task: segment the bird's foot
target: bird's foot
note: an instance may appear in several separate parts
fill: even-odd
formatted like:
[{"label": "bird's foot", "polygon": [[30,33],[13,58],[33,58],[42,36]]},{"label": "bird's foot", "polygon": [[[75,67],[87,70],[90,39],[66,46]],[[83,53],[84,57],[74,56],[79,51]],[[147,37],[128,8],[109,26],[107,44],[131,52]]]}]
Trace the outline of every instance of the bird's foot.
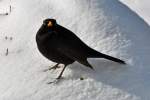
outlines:
[{"label": "bird's foot", "polygon": [[53,81],[46,83],[49,84],[56,84],[60,82],[63,78],[62,77],[58,78],[60,77],[57,78]]},{"label": "bird's foot", "polygon": [[51,69],[57,70],[55,69],[60,68],[60,66],[56,65],[58,66],[54,66],[48,69],[49,70],[53,70]]},{"label": "bird's foot", "polygon": [[[56,80],[53,81],[48,83],[48,84],[57,83],[62,79],[62,75],[64,71],[67,66],[65,65],[58,77],[57,76]],[[55,65],[55,66],[59,66],[57,65],[59,64]]]},{"label": "bird's foot", "polygon": [[56,69],[61,67],[57,65],[59,65],[60,64],[57,64],[54,66],[44,70],[44,72],[54,69],[52,70],[56,70]]}]

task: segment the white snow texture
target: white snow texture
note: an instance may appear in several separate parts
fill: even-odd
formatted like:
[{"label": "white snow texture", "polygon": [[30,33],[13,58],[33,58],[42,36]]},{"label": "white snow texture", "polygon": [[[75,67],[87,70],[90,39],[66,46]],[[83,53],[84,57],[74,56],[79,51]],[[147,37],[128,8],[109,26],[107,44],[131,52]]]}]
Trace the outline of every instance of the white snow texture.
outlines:
[{"label": "white snow texture", "polygon": [[[144,19],[145,15],[141,17],[118,0],[10,0],[0,0],[0,71],[0,100],[150,100],[150,65],[150,57],[149,53],[150,51],[150,26],[145,22],[149,19]],[[103,53],[125,60],[128,65],[123,65],[103,59],[88,59],[95,69],[94,71],[76,62],[73,64],[68,66],[63,75],[64,79],[57,84],[47,84],[47,82],[53,81],[59,74],[62,68],[52,71],[43,72],[43,70],[55,64],[41,55],[37,49],[35,38],[36,33],[45,18],[55,18],[59,24],[71,30],[89,46]],[[8,11],[9,15],[2,15]],[[10,4],[12,8],[10,13],[9,10]],[[79,80],[82,76],[83,80]]]}]

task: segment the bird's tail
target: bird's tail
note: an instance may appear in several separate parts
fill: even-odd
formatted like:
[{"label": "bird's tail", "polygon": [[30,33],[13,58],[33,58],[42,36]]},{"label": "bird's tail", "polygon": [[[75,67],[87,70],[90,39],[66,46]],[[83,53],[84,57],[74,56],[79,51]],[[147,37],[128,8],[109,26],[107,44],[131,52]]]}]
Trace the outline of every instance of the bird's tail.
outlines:
[{"label": "bird's tail", "polygon": [[88,57],[91,58],[104,58],[112,61],[117,62],[121,64],[126,64],[125,61],[119,59],[105,54],[103,54],[95,50],[93,51],[91,53],[90,52]]}]

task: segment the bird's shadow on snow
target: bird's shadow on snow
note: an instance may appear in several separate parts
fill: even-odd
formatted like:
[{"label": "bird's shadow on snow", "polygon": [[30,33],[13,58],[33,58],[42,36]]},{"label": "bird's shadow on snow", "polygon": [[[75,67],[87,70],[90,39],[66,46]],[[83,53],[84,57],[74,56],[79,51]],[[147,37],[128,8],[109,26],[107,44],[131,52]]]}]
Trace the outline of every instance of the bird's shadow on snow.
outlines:
[{"label": "bird's shadow on snow", "polygon": [[[75,63],[69,66],[68,65],[70,72],[71,70],[71,74],[67,75],[67,78],[73,80],[81,80],[82,82],[81,77],[83,80],[83,81],[85,80],[90,78],[91,79],[95,80],[97,82],[103,83],[107,85],[112,86],[112,87],[120,89],[126,92],[128,92],[128,88],[133,87],[131,86],[127,86],[129,85],[133,84],[131,83],[136,79],[132,80],[132,78],[134,78],[129,76],[132,75],[132,71],[131,73],[130,70],[131,65],[127,64],[121,64],[111,61],[103,59],[91,59],[87,61],[91,62],[90,63],[94,68],[94,70],[91,69],[78,63]],[[136,95],[136,93],[133,93],[133,95]]]},{"label": "bird's shadow on snow", "polygon": [[70,74],[69,78],[74,79],[80,79],[82,77],[85,79],[90,77],[91,78],[97,81],[100,81],[109,84],[111,82],[112,82],[113,77],[117,76],[115,75],[120,75],[122,72],[123,70],[124,72],[129,69],[128,68],[127,66],[123,64],[119,64],[115,62],[103,59],[92,59],[88,60],[92,66],[93,66],[94,70],[89,68],[90,67],[87,67],[78,63],[73,64],[68,67],[71,69],[71,76]]}]

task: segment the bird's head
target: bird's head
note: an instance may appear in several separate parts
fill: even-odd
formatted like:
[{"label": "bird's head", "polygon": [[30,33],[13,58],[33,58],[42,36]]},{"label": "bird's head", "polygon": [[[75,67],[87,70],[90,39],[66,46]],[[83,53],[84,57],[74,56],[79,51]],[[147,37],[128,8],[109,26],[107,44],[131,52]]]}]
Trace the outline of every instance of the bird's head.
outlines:
[{"label": "bird's head", "polygon": [[43,25],[49,28],[53,28],[56,24],[56,20],[54,19],[46,19],[43,21]]}]

